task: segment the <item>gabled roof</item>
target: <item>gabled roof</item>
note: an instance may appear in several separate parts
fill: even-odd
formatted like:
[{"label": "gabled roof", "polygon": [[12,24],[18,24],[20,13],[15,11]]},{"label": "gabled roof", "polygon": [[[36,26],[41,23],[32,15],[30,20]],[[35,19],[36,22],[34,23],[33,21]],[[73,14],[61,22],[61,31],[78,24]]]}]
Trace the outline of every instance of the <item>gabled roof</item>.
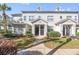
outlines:
[{"label": "gabled roof", "polygon": [[55,24],[57,25],[63,23],[69,20],[70,20],[75,23],[78,23],[76,21],[69,19],[63,19],[65,20],[61,20]]},{"label": "gabled roof", "polygon": [[41,20],[47,23],[48,22],[42,19],[38,19],[31,22],[34,23],[40,20]]}]

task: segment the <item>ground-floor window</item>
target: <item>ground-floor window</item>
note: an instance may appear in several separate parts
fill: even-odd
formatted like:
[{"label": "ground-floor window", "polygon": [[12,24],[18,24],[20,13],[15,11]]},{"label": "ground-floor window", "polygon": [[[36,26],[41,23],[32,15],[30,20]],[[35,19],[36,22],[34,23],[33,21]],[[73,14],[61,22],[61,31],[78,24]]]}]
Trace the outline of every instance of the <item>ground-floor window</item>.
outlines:
[{"label": "ground-floor window", "polygon": [[48,26],[47,29],[48,32],[53,31],[53,26]]},{"label": "ground-floor window", "polygon": [[8,28],[9,31],[12,31],[12,26],[9,25]]}]

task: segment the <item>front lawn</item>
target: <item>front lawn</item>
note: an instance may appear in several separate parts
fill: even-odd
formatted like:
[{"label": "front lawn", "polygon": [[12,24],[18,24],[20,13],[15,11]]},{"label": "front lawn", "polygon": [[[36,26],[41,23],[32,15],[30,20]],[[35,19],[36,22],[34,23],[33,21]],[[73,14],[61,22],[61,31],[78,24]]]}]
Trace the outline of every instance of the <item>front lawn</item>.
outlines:
[{"label": "front lawn", "polygon": [[35,38],[31,37],[30,38],[26,37],[20,37],[22,38],[17,38],[13,40],[16,42],[18,48],[25,48],[29,45],[35,41]]},{"label": "front lawn", "polygon": [[[56,41],[52,41],[44,43],[45,46],[49,48],[55,48],[65,42],[66,42],[66,38],[61,38],[60,40]],[[76,49],[74,48],[79,48],[79,40],[71,40],[71,41],[64,45],[59,48],[66,48],[64,49],[68,48],[67,49],[71,48]]]}]

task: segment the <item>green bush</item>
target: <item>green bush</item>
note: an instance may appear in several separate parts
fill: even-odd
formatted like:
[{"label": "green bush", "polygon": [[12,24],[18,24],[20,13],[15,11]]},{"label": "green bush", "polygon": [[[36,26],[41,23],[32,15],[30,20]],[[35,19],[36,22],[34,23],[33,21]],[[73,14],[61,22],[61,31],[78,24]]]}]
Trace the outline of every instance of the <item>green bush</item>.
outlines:
[{"label": "green bush", "polygon": [[60,37],[62,35],[60,33],[55,31],[50,31],[52,32],[48,32],[47,35],[49,37]]},{"label": "green bush", "polygon": [[0,30],[0,34],[4,34],[5,33],[4,30]]},{"label": "green bush", "polygon": [[66,41],[67,42],[71,41],[72,39],[71,38],[67,38]]},{"label": "green bush", "polygon": [[26,34],[27,37],[33,37],[33,35],[31,31],[27,31]]},{"label": "green bush", "polygon": [[76,36],[79,36],[79,32],[76,32]]},{"label": "green bush", "polygon": [[3,36],[9,38],[13,37],[13,33],[11,31],[7,31],[7,32],[3,34]]}]

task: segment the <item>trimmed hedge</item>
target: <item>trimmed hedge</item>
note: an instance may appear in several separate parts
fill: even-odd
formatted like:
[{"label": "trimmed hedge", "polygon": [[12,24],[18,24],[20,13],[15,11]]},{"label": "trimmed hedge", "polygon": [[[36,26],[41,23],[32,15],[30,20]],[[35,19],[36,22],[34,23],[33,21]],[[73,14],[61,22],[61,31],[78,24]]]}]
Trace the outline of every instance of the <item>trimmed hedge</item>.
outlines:
[{"label": "trimmed hedge", "polygon": [[33,35],[31,31],[27,31],[26,34],[27,37],[33,37]]},{"label": "trimmed hedge", "polygon": [[52,32],[48,32],[47,35],[49,37],[60,37],[61,35],[59,32],[55,31],[50,31]]},{"label": "trimmed hedge", "polygon": [[76,32],[76,36],[79,36],[79,32]]},{"label": "trimmed hedge", "polygon": [[2,35],[5,37],[10,38],[14,37],[14,34],[10,31],[8,31]]}]

